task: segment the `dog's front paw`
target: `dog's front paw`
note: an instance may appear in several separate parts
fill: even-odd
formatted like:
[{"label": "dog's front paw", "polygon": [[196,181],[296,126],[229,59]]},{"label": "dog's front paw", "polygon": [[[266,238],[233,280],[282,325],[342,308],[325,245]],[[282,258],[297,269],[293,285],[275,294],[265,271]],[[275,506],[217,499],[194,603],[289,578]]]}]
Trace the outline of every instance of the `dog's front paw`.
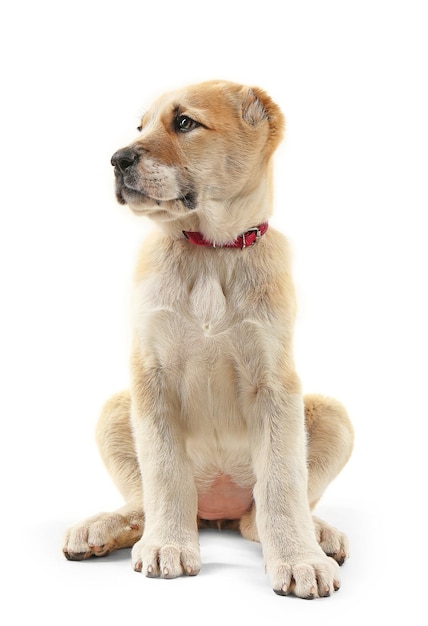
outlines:
[{"label": "dog's front paw", "polygon": [[191,576],[196,575],[200,571],[201,565],[200,553],[198,544],[188,543],[179,544],[166,542],[161,546],[162,542],[152,541],[144,538],[135,544],[132,551],[132,559],[134,570],[142,573],[148,577],[175,578],[183,574]]},{"label": "dog's front paw", "polygon": [[144,526],[144,517],[142,512],[133,512],[129,514],[111,513],[101,513],[86,520],[74,526],[67,531],[64,542],[63,553],[68,560],[82,560],[94,556],[106,556],[113,551],[121,548],[130,547],[141,537]]},{"label": "dog's front paw", "polygon": [[267,568],[269,572],[274,592],[280,595],[294,595],[301,598],[310,599],[329,596],[340,587],[338,566],[335,560],[322,554],[315,553],[313,554],[305,555],[293,561],[293,563],[277,563],[275,566]]}]

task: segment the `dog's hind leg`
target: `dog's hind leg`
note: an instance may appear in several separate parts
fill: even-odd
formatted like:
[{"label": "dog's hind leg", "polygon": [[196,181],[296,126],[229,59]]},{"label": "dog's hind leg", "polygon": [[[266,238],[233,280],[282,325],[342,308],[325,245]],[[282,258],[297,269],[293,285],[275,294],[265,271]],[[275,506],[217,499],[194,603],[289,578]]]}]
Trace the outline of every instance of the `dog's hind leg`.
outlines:
[{"label": "dog's hind leg", "polygon": [[114,482],[127,503],[141,508],[142,496],[142,483],[130,421],[130,410],[131,400],[129,391],[124,391],[115,395],[107,401],[102,410],[96,429],[96,439],[102,459]]},{"label": "dog's hind leg", "polygon": [[[308,436],[308,466],[309,470],[308,487],[308,496],[311,509],[314,508],[330,482],[336,477],[348,460],[352,451],[354,435],[352,425],[343,406],[336,400],[317,395],[305,396],[305,423]],[[332,557],[341,565],[349,554],[347,538],[342,532],[317,517],[313,516],[314,527],[317,539],[326,554]]]},{"label": "dog's hind leg", "polygon": [[[308,440],[307,456],[308,468],[308,497],[311,509],[313,509],[329,484],[337,475],[346,463],[351,454],[353,445],[353,428],[345,410],[340,403],[335,400],[318,395],[308,395],[304,397],[305,419],[305,424]],[[348,554],[346,537],[341,532],[317,517],[313,516],[314,528],[318,541],[325,552],[334,558],[341,565]],[[254,541],[259,541],[255,518],[255,506],[241,518],[240,531],[244,537]]]},{"label": "dog's hind leg", "polygon": [[309,473],[308,480],[308,497],[311,509],[315,506],[329,484],[337,476],[348,460],[352,451],[354,435],[352,425],[344,408],[338,401],[319,395],[308,395],[304,397],[305,419],[305,425],[308,438],[308,451],[307,456]]},{"label": "dog's hind leg", "polygon": [[136,456],[130,422],[130,392],[123,392],[112,397],[103,408],[97,427],[96,436],[102,458],[115,483],[127,503],[115,512],[98,514],[72,527],[66,534],[63,551],[68,560],[80,560],[95,556],[104,556],[117,549],[131,547],[141,538],[144,526],[144,516],[142,506],[142,489],[141,478]]}]

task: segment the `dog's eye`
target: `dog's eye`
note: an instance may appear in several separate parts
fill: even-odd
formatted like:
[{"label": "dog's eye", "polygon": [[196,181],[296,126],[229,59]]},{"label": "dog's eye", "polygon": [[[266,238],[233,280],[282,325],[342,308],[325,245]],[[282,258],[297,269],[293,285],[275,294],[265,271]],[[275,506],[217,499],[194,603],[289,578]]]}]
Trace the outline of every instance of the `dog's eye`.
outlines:
[{"label": "dog's eye", "polygon": [[191,118],[185,115],[180,115],[175,118],[174,123],[174,127],[177,132],[187,132],[191,131],[201,125]]},{"label": "dog's eye", "polygon": [[140,132],[142,131],[142,125],[140,125],[137,127],[137,131]]}]

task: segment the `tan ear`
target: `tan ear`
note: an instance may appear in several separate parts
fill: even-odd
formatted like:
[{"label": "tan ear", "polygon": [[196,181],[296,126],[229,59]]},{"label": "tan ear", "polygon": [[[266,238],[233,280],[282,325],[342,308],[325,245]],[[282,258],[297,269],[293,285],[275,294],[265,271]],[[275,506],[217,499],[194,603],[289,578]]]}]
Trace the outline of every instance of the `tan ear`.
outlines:
[{"label": "tan ear", "polygon": [[285,119],[279,107],[273,101],[267,93],[258,87],[246,87],[243,94],[242,111],[243,118],[250,126],[257,126],[267,120],[270,128],[270,139],[272,152],[282,140],[285,128]]}]

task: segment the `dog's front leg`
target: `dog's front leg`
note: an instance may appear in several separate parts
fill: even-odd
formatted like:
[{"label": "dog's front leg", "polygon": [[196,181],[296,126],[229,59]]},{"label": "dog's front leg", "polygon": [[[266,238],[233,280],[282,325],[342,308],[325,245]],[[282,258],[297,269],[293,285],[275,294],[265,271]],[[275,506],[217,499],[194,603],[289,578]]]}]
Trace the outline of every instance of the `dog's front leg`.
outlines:
[{"label": "dog's front leg", "polygon": [[266,566],[274,591],[282,596],[292,593],[300,597],[309,598],[329,595],[339,587],[338,567],[334,560],[326,556],[316,540],[307,497],[306,447],[303,412],[303,401],[296,376],[290,374],[280,381],[276,375],[273,383],[260,385],[253,400],[250,419],[251,444],[256,482],[254,493],[256,508],[256,521]]},{"label": "dog's front leg", "polygon": [[142,478],[145,527],[143,537],[133,546],[132,555],[134,570],[143,572],[148,577],[176,578],[182,574],[195,575],[200,571],[200,556],[197,526],[197,494],[191,469],[186,453],[180,412],[174,390],[169,388],[168,381],[160,368],[154,366],[150,368],[146,365],[138,367],[134,375],[131,416]]}]

